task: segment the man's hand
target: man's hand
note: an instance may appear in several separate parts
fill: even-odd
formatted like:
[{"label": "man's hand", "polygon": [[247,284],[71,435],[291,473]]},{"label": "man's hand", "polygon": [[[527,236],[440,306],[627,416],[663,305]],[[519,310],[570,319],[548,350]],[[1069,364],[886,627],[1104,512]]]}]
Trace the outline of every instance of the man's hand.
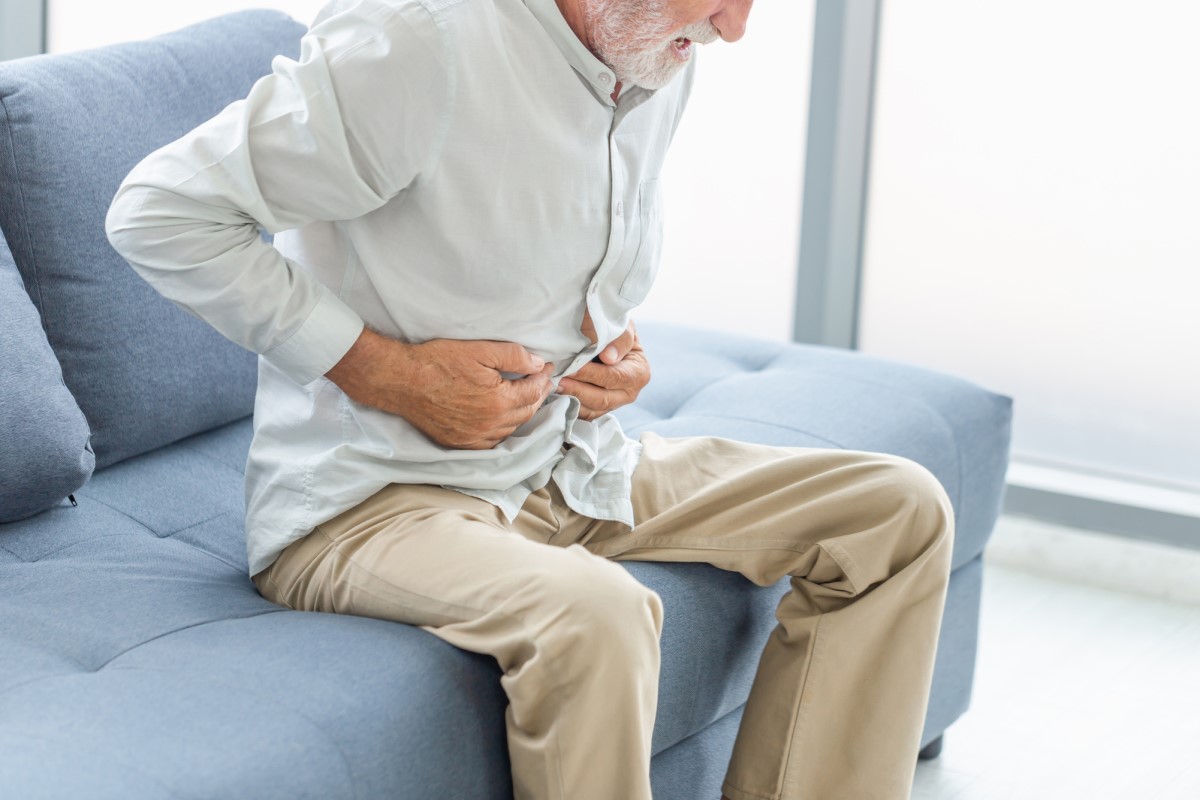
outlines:
[{"label": "man's hand", "polygon": [[[580,417],[586,420],[596,419],[604,414],[635,401],[642,388],[648,384],[651,376],[649,363],[638,339],[632,320],[625,332],[600,353],[598,362],[594,361],[586,365],[573,375],[560,380],[558,392],[578,398],[581,404]],[[585,314],[581,331],[595,342],[597,336],[590,315]]]},{"label": "man's hand", "polygon": [[[402,417],[435,443],[452,449],[491,449],[532,417],[551,391],[552,366],[519,345],[505,342],[436,339],[415,346],[364,329],[358,340],[326,376],[355,401]],[[515,380],[504,379],[501,372],[526,376]]]}]

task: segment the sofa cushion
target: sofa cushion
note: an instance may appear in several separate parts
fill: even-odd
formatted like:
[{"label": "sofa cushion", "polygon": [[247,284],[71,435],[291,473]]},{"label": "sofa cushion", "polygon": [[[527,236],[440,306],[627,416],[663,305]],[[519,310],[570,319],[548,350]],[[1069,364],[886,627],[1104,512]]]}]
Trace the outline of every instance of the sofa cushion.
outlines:
[{"label": "sofa cushion", "polygon": [[261,11],[231,15],[155,39],[78,53],[0,62],[0,221],[70,388],[91,425],[97,461],[101,467],[245,416],[252,411],[256,372],[256,358],[158,295],[109,246],[104,229],[105,213],[121,180],[145,155],[179,137],[248,92],[255,79],[267,72],[275,53],[297,54],[304,27],[279,12]]},{"label": "sofa cushion", "polygon": [[795,345],[678,326],[647,323],[639,326],[655,376],[635,405],[617,411],[627,433],[633,436],[648,430],[663,436],[716,435],[738,440],[799,447],[821,447],[886,452],[912,459],[929,469],[945,487],[956,512],[953,566],[955,570],[981,554],[1001,508],[1011,435],[1012,400],[950,375],[835,348]]},{"label": "sofa cushion", "polygon": [[63,381],[61,369],[47,341],[35,309],[26,292],[4,239],[0,236],[0,524],[31,516],[57,503],[84,484],[93,471],[95,460],[90,445],[88,423]]}]

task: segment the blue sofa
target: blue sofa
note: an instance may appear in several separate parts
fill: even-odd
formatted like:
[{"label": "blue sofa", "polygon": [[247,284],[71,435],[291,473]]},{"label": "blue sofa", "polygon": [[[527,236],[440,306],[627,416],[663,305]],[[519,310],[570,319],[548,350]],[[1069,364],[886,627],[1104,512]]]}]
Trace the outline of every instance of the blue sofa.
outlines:
[{"label": "blue sofa", "polygon": [[[248,577],[242,530],[243,468],[250,437],[256,360],[156,294],[106,245],[102,220],[119,181],[138,160],[244,95],[275,54],[296,55],[303,27],[276,12],[241,12],[143,43],[0,63],[0,230],[0,397],[0,796],[7,798],[440,798],[502,800],[511,796],[499,672],[492,659],[458,651],[416,628],[377,620],[283,610],[260,597]],[[943,482],[958,511],[954,563],[924,735],[926,757],[936,753],[943,731],[968,707],[975,657],[983,549],[998,513],[1008,453],[1010,401],[955,378],[849,353],[645,323],[643,334],[656,377],[637,404],[619,413],[628,431],[676,436],[710,434],[783,445],[840,447],[891,452],[922,462]],[[783,585],[764,588],[706,565],[623,564],[662,596],[665,606],[660,704],[654,739],[653,782],[658,800],[715,800],[744,703]]]}]

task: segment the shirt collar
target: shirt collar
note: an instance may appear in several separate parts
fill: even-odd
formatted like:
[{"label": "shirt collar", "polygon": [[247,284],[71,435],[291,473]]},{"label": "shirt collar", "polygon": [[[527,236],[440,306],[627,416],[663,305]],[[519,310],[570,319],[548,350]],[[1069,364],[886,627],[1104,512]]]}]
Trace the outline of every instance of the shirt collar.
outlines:
[{"label": "shirt collar", "polygon": [[524,0],[525,4],[540,23],[568,61],[584,80],[594,87],[600,97],[612,105],[611,94],[615,87],[616,77],[612,70],[597,58],[579,39],[566,21],[555,0]]}]

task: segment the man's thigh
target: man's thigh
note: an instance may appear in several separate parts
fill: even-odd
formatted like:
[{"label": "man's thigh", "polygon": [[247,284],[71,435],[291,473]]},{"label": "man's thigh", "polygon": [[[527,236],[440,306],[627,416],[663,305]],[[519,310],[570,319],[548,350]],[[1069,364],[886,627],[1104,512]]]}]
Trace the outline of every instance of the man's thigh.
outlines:
[{"label": "man's thigh", "polygon": [[288,547],[273,565],[254,579],[267,598],[294,609],[370,616],[423,626],[437,627],[476,619],[501,607],[515,608],[514,597],[520,595],[535,603],[530,595],[542,591],[552,595],[557,589],[545,576],[577,575],[594,571],[602,560],[580,548],[562,548],[547,544],[557,530],[557,520],[546,504],[541,505],[542,514],[522,513],[519,525],[511,526],[500,511],[489,503],[454,491],[432,486],[392,484],[356,507],[317,527],[310,535]]},{"label": "man's thigh", "polygon": [[869,580],[865,572],[887,574],[929,546],[937,525],[925,526],[927,532],[916,533],[894,523],[906,507],[932,507],[935,514],[951,513],[944,491],[928,471],[913,462],[887,454],[831,449],[774,447],[711,437],[665,439],[648,433],[642,437],[643,453],[633,477],[634,530],[616,523],[594,522],[578,539],[595,554],[617,560],[704,562],[740,572],[764,586],[797,569],[797,556],[805,553],[804,568],[835,581],[839,575]]}]

